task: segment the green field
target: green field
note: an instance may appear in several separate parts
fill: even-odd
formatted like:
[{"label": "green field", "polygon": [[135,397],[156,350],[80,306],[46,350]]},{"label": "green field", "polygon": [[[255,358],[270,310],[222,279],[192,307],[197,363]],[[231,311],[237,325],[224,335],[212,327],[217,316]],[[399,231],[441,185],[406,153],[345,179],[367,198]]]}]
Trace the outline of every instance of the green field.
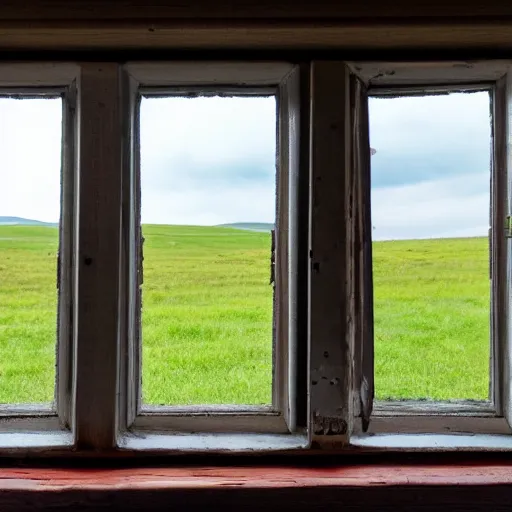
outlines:
[{"label": "green field", "polygon": [[[143,401],[149,404],[211,404],[220,403],[261,404],[270,402],[272,354],[271,323],[272,288],[269,284],[269,233],[223,228],[150,225],[142,227],[146,238],[143,295]],[[469,238],[421,241],[374,242],[376,394],[378,398],[487,399],[489,376],[489,292],[487,238]],[[58,231],[52,227],[0,226],[0,403],[52,401],[54,384],[56,309],[55,269]]]}]

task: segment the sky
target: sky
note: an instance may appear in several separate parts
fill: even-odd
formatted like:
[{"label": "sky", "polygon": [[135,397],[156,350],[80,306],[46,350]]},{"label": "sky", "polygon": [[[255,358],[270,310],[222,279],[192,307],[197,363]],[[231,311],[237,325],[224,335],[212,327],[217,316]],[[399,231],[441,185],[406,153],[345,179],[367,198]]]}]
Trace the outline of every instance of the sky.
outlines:
[{"label": "sky", "polygon": [[[142,222],[147,223],[212,225],[235,222],[274,222],[275,203],[276,105],[274,97],[232,98],[207,97],[203,98],[143,98],[141,105],[141,148]],[[485,92],[424,97],[370,98],[370,142],[376,153],[371,157],[372,173],[372,236],[376,240],[486,235],[489,224],[490,134],[489,95]],[[61,103],[59,99],[18,100],[0,98],[0,216],[16,216],[51,222],[58,221],[60,184]]]}]

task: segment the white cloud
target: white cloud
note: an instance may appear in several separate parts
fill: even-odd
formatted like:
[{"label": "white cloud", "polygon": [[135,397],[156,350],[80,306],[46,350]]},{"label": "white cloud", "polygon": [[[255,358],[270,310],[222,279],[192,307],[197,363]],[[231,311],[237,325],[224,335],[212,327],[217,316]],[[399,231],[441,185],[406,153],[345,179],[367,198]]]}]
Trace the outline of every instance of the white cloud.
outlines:
[{"label": "white cloud", "polygon": [[[247,221],[273,222],[275,211],[275,104],[274,98],[216,98],[180,99],[143,100],[141,118],[143,201],[142,206],[143,223],[211,224]],[[60,100],[25,100],[0,99],[0,215],[17,216],[55,222],[59,215],[60,177],[61,110]],[[462,174],[432,178],[426,173],[414,176],[415,184],[373,189],[372,194],[372,213],[375,239],[486,235],[488,229],[489,171],[482,168],[482,173]],[[372,100],[371,109],[372,144],[381,152],[390,146],[400,152],[414,154],[416,150],[426,159],[439,148],[452,148],[455,163],[460,152],[481,152],[489,143],[489,128],[486,122],[488,99],[484,93],[418,99]],[[483,140],[481,147],[470,141]],[[454,168],[454,175],[466,167]]]},{"label": "white cloud", "polygon": [[380,188],[372,191],[372,220],[374,240],[431,238],[486,235],[489,227],[489,172],[484,172],[476,175],[461,176],[399,187]]},{"label": "white cloud", "polygon": [[476,143],[479,149],[487,152],[490,142],[490,101],[488,92],[473,92],[421,97],[420,96],[389,98],[370,98],[370,134],[372,147],[378,152],[398,147],[406,154],[426,155],[436,151],[457,153],[474,152]]},{"label": "white cloud", "polygon": [[149,190],[144,194],[142,208],[143,221],[147,223],[166,223],[200,225],[212,225],[235,222],[274,222],[275,216],[275,193],[273,187],[263,186],[255,186],[251,187],[231,187],[224,189],[212,191],[205,189],[192,189],[185,193],[168,190]]},{"label": "white cloud", "polygon": [[34,99],[21,101],[12,99],[0,98],[0,215],[22,217],[53,222],[58,220],[60,209],[60,177],[62,104],[60,99]]}]

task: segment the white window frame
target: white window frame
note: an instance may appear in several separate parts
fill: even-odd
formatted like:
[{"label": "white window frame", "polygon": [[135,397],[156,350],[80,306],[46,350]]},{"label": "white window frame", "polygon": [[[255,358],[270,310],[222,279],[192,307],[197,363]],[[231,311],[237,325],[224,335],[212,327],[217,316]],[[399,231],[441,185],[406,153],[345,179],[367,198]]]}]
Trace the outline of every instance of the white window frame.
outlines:
[{"label": "white window frame", "polygon": [[[299,360],[306,361],[306,345],[300,342],[297,326],[300,302],[297,291],[300,260],[298,239],[306,248],[307,224],[300,225],[298,217],[299,181],[304,181],[303,156],[299,142],[301,117],[300,86],[301,67],[281,62],[130,62],[123,67],[125,86],[128,91],[124,101],[127,116],[125,121],[126,139],[134,142],[125,150],[123,251],[121,267],[123,271],[122,287],[125,300],[121,307],[127,328],[121,338],[122,363],[120,368],[119,431],[119,445],[126,449],[197,449],[201,446],[213,449],[266,449],[301,448],[307,443],[305,414],[300,414],[301,407],[304,412],[305,393],[297,393],[297,376]],[[276,232],[273,389],[272,406],[170,406],[150,407],[141,405],[140,306],[138,275],[139,270],[140,226],[139,111],[140,95],[181,93],[185,91],[253,93],[259,92],[276,94],[278,135],[277,152]],[[308,263],[304,258],[303,271]]]},{"label": "white window frame", "polygon": [[[326,378],[341,380],[345,375],[345,395],[340,399],[333,398],[329,412],[344,411],[336,417],[343,422],[338,431],[325,432],[325,426],[334,424],[321,417],[313,427],[313,441],[322,446],[341,446],[370,449],[396,450],[433,449],[443,450],[472,449],[499,450],[512,448],[509,367],[511,345],[509,327],[509,294],[511,246],[504,236],[505,212],[510,211],[510,145],[509,138],[511,105],[511,61],[487,61],[483,62],[354,62],[346,63],[324,62],[314,63],[312,77],[319,95],[330,95],[333,80],[340,95],[338,122],[333,111],[329,123],[322,118],[323,128],[315,121],[315,103],[319,111],[316,116],[321,118],[329,114],[327,105],[313,96],[312,127],[319,132],[319,140],[327,141],[329,131],[343,119],[347,123],[354,118],[354,83],[360,88],[360,93],[365,100],[375,91],[381,94],[417,92],[435,88],[450,89],[490,86],[493,96],[492,245],[493,268],[491,333],[493,362],[491,370],[491,404],[445,404],[441,402],[426,406],[421,402],[374,404],[368,433],[362,432],[363,403],[370,412],[373,404],[372,396],[364,396],[361,377],[373,379],[364,363],[373,365],[373,339],[357,326],[374,321],[371,312],[362,310],[359,300],[357,267],[356,263],[363,253],[358,237],[357,203],[350,197],[358,192],[354,185],[362,160],[369,170],[368,118],[361,123],[345,124],[342,131],[345,149],[323,166],[322,186],[311,180],[321,197],[315,201],[327,200],[330,205],[329,188],[346,189],[345,209],[349,232],[342,233],[326,220],[316,227],[323,230],[327,239],[321,247],[321,258],[332,252],[332,257],[346,257],[340,271],[347,276],[347,287],[341,292],[328,288],[339,302],[344,301],[348,322],[346,326],[335,325],[335,330],[344,341],[338,362],[345,371],[334,372]],[[348,176],[326,173],[327,165],[349,168]],[[320,149],[314,142],[312,146],[313,177],[315,173],[315,154],[334,150],[331,146]],[[361,146],[351,144],[359,130],[366,133],[366,138]],[[335,248],[335,240],[348,242],[346,252]],[[311,407],[326,403],[312,393]],[[324,342],[326,353],[333,346],[332,339]],[[349,115],[341,116],[343,98]],[[371,278],[371,267],[362,274]],[[314,380],[317,369],[312,365],[311,372]],[[318,254],[313,237],[313,255]],[[369,240],[372,234],[367,232],[364,239]],[[328,292],[326,283],[322,288],[323,293]],[[312,355],[317,350],[312,342]],[[315,229],[315,219],[313,215],[313,233]],[[330,181],[325,184],[325,173]]]},{"label": "white window frame", "polygon": [[[512,112],[512,61],[408,63],[343,62],[330,60],[296,64],[273,62],[94,62],[51,64],[0,63],[0,91],[60,90],[65,94],[63,125],[63,168],[59,320],[57,412],[22,406],[0,407],[0,450],[2,454],[93,453],[162,453],[302,451],[375,450],[512,450],[511,326],[509,310],[512,273],[512,240],[502,236],[505,218],[512,213],[512,144],[510,140]],[[165,89],[180,88],[272,87],[278,89],[279,131],[277,211],[275,340],[276,382],[273,408],[164,408],[141,410],[139,401],[140,355],[135,326],[139,208],[138,93],[140,88]],[[367,91],[456,86],[465,88],[486,83],[494,88],[493,195],[497,200],[493,223],[493,266],[501,277],[493,287],[493,408],[491,412],[460,405],[448,411],[388,408],[381,414],[378,403],[373,412],[372,351],[367,349],[372,337],[372,291],[368,263],[372,256],[367,234],[369,183],[362,178],[369,169]],[[370,421],[368,433],[363,432],[362,418]]]},{"label": "white window frame", "polygon": [[70,446],[74,443],[71,428],[73,418],[73,402],[72,387],[74,370],[73,365],[73,328],[69,321],[75,311],[74,292],[75,288],[73,255],[75,248],[75,218],[76,206],[74,190],[77,177],[75,161],[75,147],[77,127],[76,110],[76,85],[80,70],[75,64],[37,63],[1,63],[0,68],[0,95],[8,94],[25,95],[29,97],[62,96],[61,193],[61,218],[59,224],[59,254],[56,258],[57,267],[56,284],[58,296],[57,326],[55,331],[56,349],[56,375],[54,404],[50,406],[46,404],[7,404],[0,406],[0,449],[18,452],[46,446],[50,451]]}]

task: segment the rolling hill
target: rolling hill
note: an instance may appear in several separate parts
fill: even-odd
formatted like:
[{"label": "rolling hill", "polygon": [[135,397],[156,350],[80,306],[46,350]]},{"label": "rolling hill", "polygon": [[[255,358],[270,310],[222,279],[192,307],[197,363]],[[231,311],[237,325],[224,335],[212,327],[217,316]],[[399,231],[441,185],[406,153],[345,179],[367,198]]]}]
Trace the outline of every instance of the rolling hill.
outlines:
[{"label": "rolling hill", "polygon": [[252,222],[239,222],[235,223],[221,224],[216,227],[226,227],[230,228],[247,230],[265,232],[270,231],[274,228],[274,224],[270,223]]},{"label": "rolling hill", "polygon": [[44,226],[57,226],[57,223],[49,223],[41,221],[12,216],[0,216],[0,225],[21,225]]}]

